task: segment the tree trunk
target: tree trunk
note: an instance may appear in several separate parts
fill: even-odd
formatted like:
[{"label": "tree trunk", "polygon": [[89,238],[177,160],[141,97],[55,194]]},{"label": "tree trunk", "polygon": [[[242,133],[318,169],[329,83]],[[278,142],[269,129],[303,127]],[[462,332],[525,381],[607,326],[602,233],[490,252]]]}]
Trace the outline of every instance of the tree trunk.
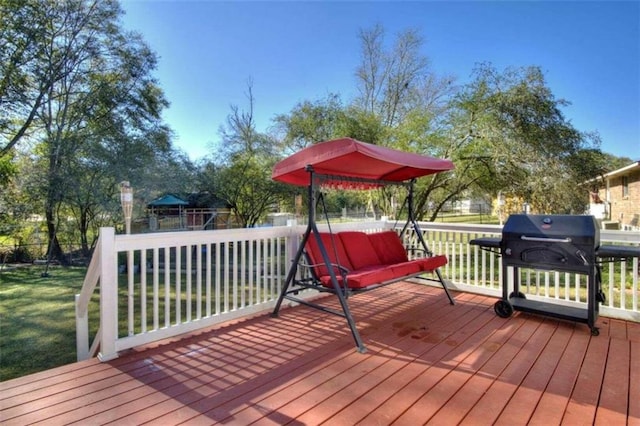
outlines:
[{"label": "tree trunk", "polygon": [[81,208],[80,221],[79,226],[80,230],[81,248],[83,256],[90,256],[90,250],[88,242],[87,234],[89,226],[89,216],[86,209]]},{"label": "tree trunk", "polygon": [[47,261],[58,260],[64,265],[67,263],[64,257],[64,253],[57,238],[57,230],[56,226],[55,215],[53,207],[48,205],[46,208],[47,230],[48,236],[48,240]]}]

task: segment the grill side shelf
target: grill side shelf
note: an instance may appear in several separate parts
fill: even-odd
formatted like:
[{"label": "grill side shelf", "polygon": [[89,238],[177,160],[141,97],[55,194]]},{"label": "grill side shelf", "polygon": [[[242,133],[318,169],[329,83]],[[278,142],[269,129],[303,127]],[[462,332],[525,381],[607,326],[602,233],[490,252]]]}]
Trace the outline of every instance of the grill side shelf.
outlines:
[{"label": "grill side shelf", "polygon": [[640,247],[628,246],[605,245],[601,245],[596,252],[596,256],[601,259],[611,259],[614,261],[618,260],[634,258],[635,257],[640,258]]},{"label": "grill side shelf", "polygon": [[469,245],[475,246],[479,246],[483,250],[491,252],[496,253],[500,256],[500,249],[501,239],[499,238],[483,237],[481,238],[477,238],[469,241]]},{"label": "grill side shelf", "polygon": [[[610,259],[613,261],[618,261],[624,259],[628,259],[636,257],[640,258],[640,247],[628,246],[606,245],[601,245],[596,252],[596,256],[599,260]],[[500,249],[501,239],[499,238],[483,237],[470,240],[469,244],[473,246],[478,246],[482,249],[500,254]]]}]

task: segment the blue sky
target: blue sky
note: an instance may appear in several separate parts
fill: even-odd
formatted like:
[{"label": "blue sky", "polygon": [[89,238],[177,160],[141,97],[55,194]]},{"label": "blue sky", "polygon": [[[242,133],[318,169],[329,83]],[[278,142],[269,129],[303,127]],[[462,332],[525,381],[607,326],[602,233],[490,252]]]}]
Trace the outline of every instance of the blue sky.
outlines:
[{"label": "blue sky", "polygon": [[572,102],[562,111],[579,131],[598,131],[602,137],[602,151],[640,161],[640,2],[584,1],[481,1],[359,2],[327,1],[306,2],[182,0],[122,0],[124,28],[139,32],[160,58],[155,74],[171,105],[163,117],[176,134],[175,144],[195,160],[212,154],[219,139],[219,127],[225,123],[232,104],[244,110],[248,107],[246,92],[249,79],[253,82],[254,110],[258,131],[266,131],[275,115],[289,112],[299,101],[323,99],[328,93],[339,93],[344,102],[356,95],[355,71],[360,59],[359,29],[369,29],[379,22],[385,28],[387,41],[391,43],[397,33],[412,27],[418,29],[425,40],[423,53],[429,58],[433,71],[440,75],[454,75],[459,84],[467,83],[476,64],[489,61],[498,69],[533,65],[541,67],[556,98]]}]

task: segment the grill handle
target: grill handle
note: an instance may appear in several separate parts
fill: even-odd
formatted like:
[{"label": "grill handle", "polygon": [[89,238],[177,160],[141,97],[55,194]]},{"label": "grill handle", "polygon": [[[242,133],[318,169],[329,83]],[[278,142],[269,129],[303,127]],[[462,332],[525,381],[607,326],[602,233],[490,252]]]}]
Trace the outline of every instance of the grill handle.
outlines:
[{"label": "grill handle", "polygon": [[542,242],[563,243],[569,243],[572,241],[571,238],[553,238],[535,237],[531,237],[523,235],[522,234],[521,239],[522,240],[529,241]]}]

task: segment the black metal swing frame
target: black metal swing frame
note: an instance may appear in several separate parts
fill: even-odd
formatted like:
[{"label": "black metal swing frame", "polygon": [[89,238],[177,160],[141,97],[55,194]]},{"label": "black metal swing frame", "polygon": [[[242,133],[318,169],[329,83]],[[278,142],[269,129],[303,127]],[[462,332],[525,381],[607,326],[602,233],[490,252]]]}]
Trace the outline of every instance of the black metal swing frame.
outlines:
[{"label": "black metal swing frame", "polygon": [[[352,185],[360,185],[364,188],[371,188],[389,185],[397,185],[408,186],[408,195],[405,200],[407,207],[408,215],[407,220],[402,228],[401,235],[411,226],[415,232],[421,250],[429,256],[434,255],[428,247],[414,215],[413,195],[415,182],[415,178],[404,182],[356,178],[315,173],[312,166],[308,165],[305,169],[309,174],[308,197],[308,225],[303,235],[272,314],[273,317],[278,317],[282,304],[285,299],[335,315],[345,318],[349,327],[358,352],[363,353],[367,351],[350,310],[347,300],[350,294],[362,292],[411,278],[416,278],[439,283],[445,291],[451,305],[455,303],[438,268],[434,269],[437,279],[424,277],[424,271],[360,289],[350,289],[347,284],[345,269],[337,265],[337,269],[344,273],[343,280],[344,286],[340,285],[336,273],[336,265],[332,265],[328,252],[320,236],[320,232],[317,226],[316,213],[319,190],[323,182],[332,181],[345,181]],[[320,285],[316,277],[296,279],[299,266],[312,266],[301,263],[305,253],[305,247],[309,238],[315,238],[323,260],[328,270],[332,286],[328,288]],[[297,294],[306,289],[313,289],[323,292],[327,292],[337,295],[340,304],[341,311],[301,298]]]}]

